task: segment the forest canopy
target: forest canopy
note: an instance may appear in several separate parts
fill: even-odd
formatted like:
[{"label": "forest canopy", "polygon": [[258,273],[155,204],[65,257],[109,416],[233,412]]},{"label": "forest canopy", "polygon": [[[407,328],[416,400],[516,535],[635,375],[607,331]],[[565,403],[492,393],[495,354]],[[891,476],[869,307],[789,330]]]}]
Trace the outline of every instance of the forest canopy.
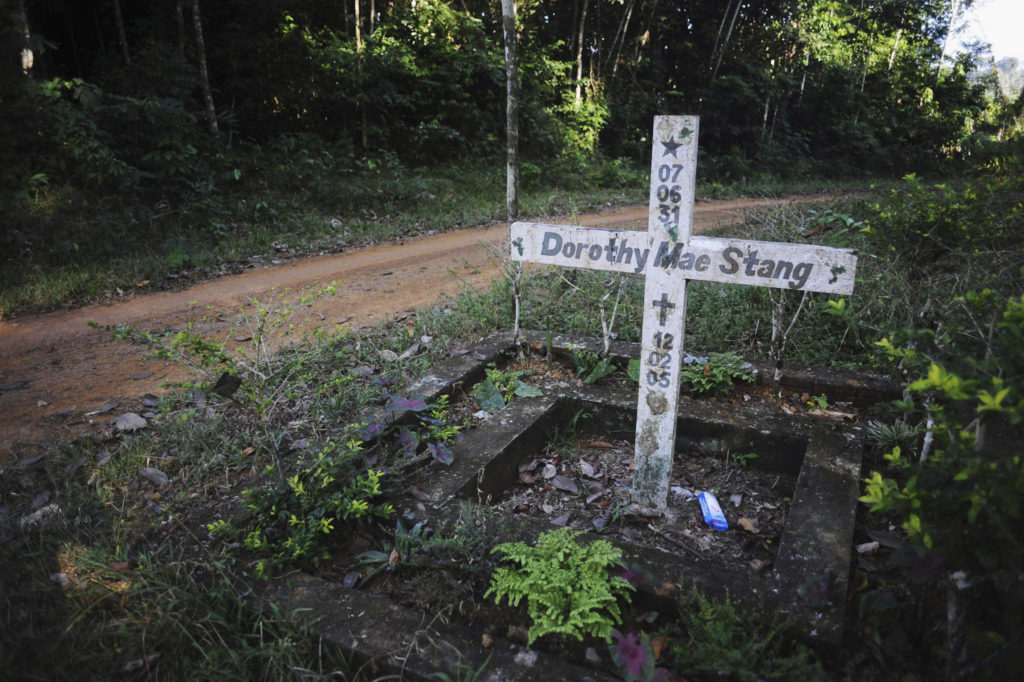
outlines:
[{"label": "forest canopy", "polygon": [[[352,157],[393,154],[408,164],[468,155],[498,155],[502,148],[504,65],[499,3],[470,0],[223,1],[199,4],[198,0],[2,0],[4,16],[2,157],[5,188],[22,189],[45,178],[94,185],[144,186],[152,182],[197,183],[226,147],[311,135]],[[652,116],[661,113],[696,113],[705,117],[701,143],[706,169],[740,175],[752,168],[814,167],[891,173],[940,169],[960,159],[984,137],[1007,133],[1007,111],[1021,108],[984,80],[969,78],[975,59],[968,54],[942,58],[955,4],[945,0],[843,2],[836,0],[749,0],[661,2],[657,0],[524,0],[518,6],[521,58],[523,152],[529,160],[642,156]]]}]

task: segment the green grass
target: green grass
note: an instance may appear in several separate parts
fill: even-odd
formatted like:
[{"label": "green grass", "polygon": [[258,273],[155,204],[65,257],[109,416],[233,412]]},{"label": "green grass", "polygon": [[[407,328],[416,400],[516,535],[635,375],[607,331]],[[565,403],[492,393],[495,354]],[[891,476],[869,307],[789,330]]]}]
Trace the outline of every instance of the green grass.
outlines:
[{"label": "green grass", "polygon": [[[346,661],[321,648],[315,638],[289,624],[287,614],[252,611],[245,606],[235,579],[251,567],[251,559],[206,542],[204,528],[216,519],[239,517],[239,491],[258,482],[266,464],[295,463],[294,443],[318,443],[354,420],[361,407],[384,396],[371,377],[416,378],[456,347],[464,347],[492,329],[511,326],[513,310],[508,284],[502,280],[482,291],[469,290],[415,316],[411,334],[404,324],[385,323],[359,333],[321,334],[284,350],[258,367],[265,380],[250,375],[236,402],[220,399],[206,388],[207,405],[195,405],[193,386],[162,401],[158,419],[145,431],[112,439],[45,445],[46,459],[28,468],[6,467],[0,478],[0,505],[9,519],[0,525],[0,670],[15,670],[24,679],[132,677],[147,669],[163,679],[282,678],[302,671],[348,679],[353,675]],[[806,307],[787,348],[787,360],[882,368],[872,348],[884,329],[906,325],[935,293],[921,288],[902,263],[887,258],[885,224],[875,221],[873,235],[846,227],[877,215],[863,198],[840,204],[792,207],[754,216],[741,228],[744,237],[799,240],[803,230],[825,219],[836,224],[824,242],[860,248],[857,292],[849,298],[848,317],[831,315],[824,296]],[[769,323],[768,301],[758,288],[694,284],[690,289],[687,348],[704,351],[732,350],[751,357],[764,356]],[[524,326],[575,334],[600,335],[599,299],[607,292],[608,278],[597,273],[540,271],[527,277]],[[615,329],[620,339],[636,339],[640,323],[640,279],[629,279]],[[51,503],[61,511],[45,525],[24,528],[18,521]],[[386,349],[398,355],[424,335],[432,338],[421,357],[387,361]],[[161,468],[172,482],[160,490],[138,476],[142,466]],[[992,259],[989,253],[959,256],[965,265]],[[729,642],[744,625],[731,623],[720,641]],[[953,281],[936,275],[931,285]]]},{"label": "green grass", "polygon": [[[266,161],[266,168],[170,200],[152,192],[105,195],[63,187],[45,187],[18,206],[7,207],[9,222],[0,233],[0,251],[7,252],[0,275],[0,319],[23,313],[120,298],[126,294],[186,286],[200,280],[242,270],[257,255],[267,262],[279,256],[275,245],[285,245],[293,256],[336,251],[344,246],[373,243],[431,231],[446,231],[505,219],[505,178],[502,164],[463,163],[431,168],[406,168],[393,158],[377,163],[360,162],[350,168],[340,163],[318,166],[315,173],[298,168],[299,162],[289,158],[287,163]],[[587,167],[552,167],[523,179],[520,215],[536,219],[559,215],[573,215],[624,204],[647,203],[647,171],[622,160],[600,160]],[[832,181],[808,179],[785,182],[766,178],[745,182],[701,182],[698,197],[764,196],[866,188],[867,179]]]}]

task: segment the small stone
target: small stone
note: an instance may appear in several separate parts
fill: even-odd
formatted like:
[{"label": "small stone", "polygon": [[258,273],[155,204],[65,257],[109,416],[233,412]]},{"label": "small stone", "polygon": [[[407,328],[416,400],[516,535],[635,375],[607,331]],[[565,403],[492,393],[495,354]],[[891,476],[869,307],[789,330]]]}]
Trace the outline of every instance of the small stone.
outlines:
[{"label": "small stone", "polygon": [[527,667],[532,667],[536,664],[538,657],[537,652],[529,649],[523,649],[516,654],[514,661],[516,664]]},{"label": "small stone", "polygon": [[688,489],[684,488],[680,486],[672,486],[671,490],[674,495],[678,495],[682,497],[684,501],[688,501],[694,499],[695,497],[694,493]]},{"label": "small stone", "polygon": [[585,656],[584,657],[587,662],[593,665],[599,665],[602,663],[601,659],[599,655],[593,647],[588,647],[585,652]]},{"label": "small stone", "polygon": [[60,507],[55,503],[51,503],[39,509],[32,513],[21,518],[19,524],[22,529],[30,528],[39,525],[44,524],[53,519],[57,518],[61,513]]},{"label": "small stone", "polygon": [[113,426],[119,431],[132,432],[141,429],[146,428],[148,424],[146,420],[138,414],[133,412],[129,412],[118,416],[112,422]]},{"label": "small stone", "polygon": [[493,639],[489,634],[484,633],[481,638],[481,646],[486,649],[491,647],[493,643]]}]

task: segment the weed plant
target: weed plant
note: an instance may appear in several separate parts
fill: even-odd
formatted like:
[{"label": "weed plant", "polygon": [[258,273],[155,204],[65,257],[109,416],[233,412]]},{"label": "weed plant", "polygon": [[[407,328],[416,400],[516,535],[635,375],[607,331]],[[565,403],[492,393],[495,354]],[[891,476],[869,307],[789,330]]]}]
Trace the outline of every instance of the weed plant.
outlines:
[{"label": "weed plant", "polygon": [[665,634],[668,644],[665,666],[686,676],[701,679],[724,679],[748,681],[765,680],[823,680],[827,679],[811,650],[783,636],[781,622],[764,623],[751,614],[744,613],[728,596],[720,602],[710,599],[694,588],[680,601],[680,622],[677,629],[671,627]]}]

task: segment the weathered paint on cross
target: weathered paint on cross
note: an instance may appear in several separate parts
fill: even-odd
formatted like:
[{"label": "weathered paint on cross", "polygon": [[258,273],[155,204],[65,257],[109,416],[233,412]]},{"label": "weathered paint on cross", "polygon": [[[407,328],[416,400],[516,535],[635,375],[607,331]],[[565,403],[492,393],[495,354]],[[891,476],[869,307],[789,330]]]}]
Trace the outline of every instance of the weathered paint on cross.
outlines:
[{"label": "weathered paint on cross", "polygon": [[698,117],[656,117],[654,126],[648,232],[576,227],[517,222],[511,226],[512,258],[520,261],[645,275],[640,388],[638,404],[633,498],[639,506],[658,512],[666,507],[671,476],[685,321],[687,280],[700,280],[850,295],[855,282],[856,251],[812,245],[786,244],[748,240],[691,237],[698,129]]},{"label": "weathered paint on cross", "polygon": [[[674,449],[679,393],[679,377],[685,329],[686,292],[687,278],[675,276],[673,264],[657,259],[646,272],[641,347],[640,386],[638,400],[632,492],[633,501],[641,508],[659,511],[665,509],[669,490]],[[647,243],[648,254],[659,252],[661,243],[666,243],[665,253],[670,254],[679,246],[682,251],[690,239],[694,199],[699,119],[694,116],[659,116],[654,119]]]}]

